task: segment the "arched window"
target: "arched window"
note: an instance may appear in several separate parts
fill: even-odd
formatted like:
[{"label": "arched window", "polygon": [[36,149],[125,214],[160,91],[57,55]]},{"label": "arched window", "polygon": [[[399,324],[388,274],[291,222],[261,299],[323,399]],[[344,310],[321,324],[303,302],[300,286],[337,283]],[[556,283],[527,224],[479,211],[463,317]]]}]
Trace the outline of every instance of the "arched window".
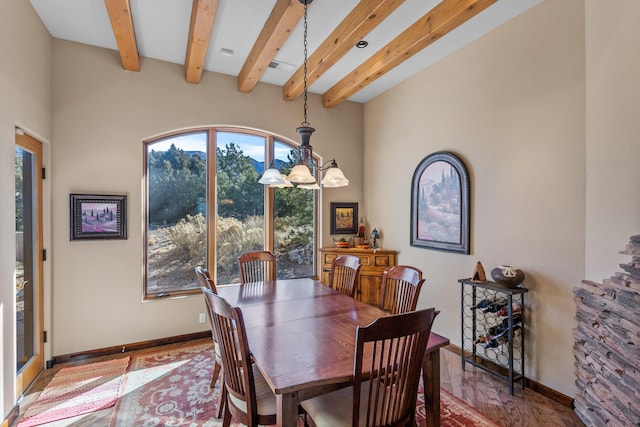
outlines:
[{"label": "arched window", "polygon": [[297,160],[297,146],[268,133],[239,128],[219,127],[184,131],[161,136],[144,142],[145,171],[145,263],[144,298],[149,299],[195,293],[201,291],[193,269],[197,265],[206,266],[213,275],[217,285],[239,282],[237,258],[243,251],[267,249],[277,255],[277,278],[311,277],[315,275],[316,219],[317,206],[316,192],[298,188],[271,188],[256,182],[273,159],[284,174],[288,173]]}]

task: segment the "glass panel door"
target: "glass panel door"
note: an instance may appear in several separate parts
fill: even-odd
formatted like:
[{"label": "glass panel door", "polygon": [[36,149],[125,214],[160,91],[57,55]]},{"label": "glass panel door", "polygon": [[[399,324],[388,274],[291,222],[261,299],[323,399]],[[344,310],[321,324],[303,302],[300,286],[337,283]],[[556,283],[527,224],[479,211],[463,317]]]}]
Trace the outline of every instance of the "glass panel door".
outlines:
[{"label": "glass panel door", "polygon": [[42,272],[42,251],[41,174],[42,168],[41,158],[42,148],[39,142],[25,135],[17,134],[15,152],[15,217],[16,267],[15,271],[16,297],[16,379],[17,396],[21,395],[34,378],[43,368],[43,330],[42,313],[43,309]]}]

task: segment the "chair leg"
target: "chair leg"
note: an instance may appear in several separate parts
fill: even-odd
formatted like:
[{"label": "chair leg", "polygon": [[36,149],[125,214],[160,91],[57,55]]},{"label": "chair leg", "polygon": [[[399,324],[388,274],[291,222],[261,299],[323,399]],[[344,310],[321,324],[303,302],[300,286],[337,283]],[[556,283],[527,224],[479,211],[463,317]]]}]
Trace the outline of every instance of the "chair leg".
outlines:
[{"label": "chair leg", "polygon": [[221,365],[216,362],[214,366],[214,369],[211,382],[209,387],[213,389],[218,378],[221,370]]},{"label": "chair leg", "polygon": [[219,397],[218,406],[218,410],[216,416],[218,419],[222,418],[223,412],[225,409],[226,411],[227,403],[227,392],[226,387],[224,383],[223,378],[221,378],[221,392]]},{"label": "chair leg", "polygon": [[228,407],[228,405],[225,405],[225,409],[223,423],[223,427],[229,427],[231,422],[232,415]]}]

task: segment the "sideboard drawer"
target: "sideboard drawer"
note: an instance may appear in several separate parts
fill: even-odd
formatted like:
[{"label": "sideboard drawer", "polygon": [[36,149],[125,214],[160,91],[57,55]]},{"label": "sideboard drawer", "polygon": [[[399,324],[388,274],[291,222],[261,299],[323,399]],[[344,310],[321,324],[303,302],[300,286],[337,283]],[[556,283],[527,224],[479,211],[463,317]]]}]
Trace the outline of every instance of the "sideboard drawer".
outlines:
[{"label": "sideboard drawer", "polygon": [[375,255],[375,266],[378,267],[382,267],[386,268],[390,266],[391,266],[390,257],[387,255]]}]

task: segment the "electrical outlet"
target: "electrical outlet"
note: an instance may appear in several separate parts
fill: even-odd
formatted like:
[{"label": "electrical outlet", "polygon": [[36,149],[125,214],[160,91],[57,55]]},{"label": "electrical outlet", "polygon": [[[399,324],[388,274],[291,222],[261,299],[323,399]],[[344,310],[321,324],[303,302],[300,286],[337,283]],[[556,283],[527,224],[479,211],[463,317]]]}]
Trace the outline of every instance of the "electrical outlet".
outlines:
[{"label": "electrical outlet", "polygon": [[199,313],[199,323],[205,323],[206,321],[205,313]]}]

